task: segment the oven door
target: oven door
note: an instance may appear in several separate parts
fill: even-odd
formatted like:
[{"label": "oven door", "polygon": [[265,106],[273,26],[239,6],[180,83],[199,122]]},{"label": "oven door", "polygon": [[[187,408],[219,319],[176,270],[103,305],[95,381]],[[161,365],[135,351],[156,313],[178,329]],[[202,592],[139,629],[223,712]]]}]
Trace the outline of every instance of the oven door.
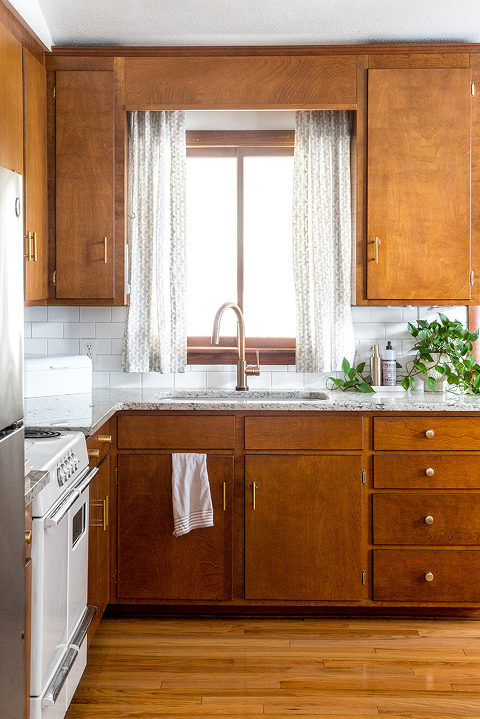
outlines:
[{"label": "oven door", "polygon": [[68,639],[71,640],[84,615],[87,603],[88,557],[89,494],[88,490],[82,492],[69,511],[68,523],[69,527],[68,534],[69,569],[68,574]]},{"label": "oven door", "polygon": [[32,536],[32,638],[31,661],[31,679],[30,692],[33,697],[41,695],[52,676],[66,649],[68,642],[68,584],[69,512],[78,499],[78,492],[70,491],[45,517],[33,519]]}]

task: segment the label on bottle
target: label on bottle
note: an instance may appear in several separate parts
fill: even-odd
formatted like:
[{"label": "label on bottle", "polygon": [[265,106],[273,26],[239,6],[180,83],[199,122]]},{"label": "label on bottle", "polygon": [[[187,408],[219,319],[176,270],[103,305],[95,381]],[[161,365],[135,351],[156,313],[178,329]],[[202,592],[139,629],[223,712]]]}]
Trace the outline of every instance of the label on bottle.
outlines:
[{"label": "label on bottle", "polygon": [[396,360],[382,360],[382,386],[396,386]]}]

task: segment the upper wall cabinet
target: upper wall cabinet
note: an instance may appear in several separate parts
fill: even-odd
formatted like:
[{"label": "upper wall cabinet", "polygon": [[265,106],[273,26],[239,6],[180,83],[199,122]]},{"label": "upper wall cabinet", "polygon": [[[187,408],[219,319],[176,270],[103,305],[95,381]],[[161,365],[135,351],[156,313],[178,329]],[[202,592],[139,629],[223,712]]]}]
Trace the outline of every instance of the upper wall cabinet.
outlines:
[{"label": "upper wall cabinet", "polygon": [[22,78],[22,45],[0,22],[0,158],[0,165],[23,175],[23,104],[22,89],[23,85]]},{"label": "upper wall cabinet", "polygon": [[115,296],[114,271],[114,239],[115,159],[114,152],[115,108],[114,71],[75,71],[63,70],[56,72],[56,164],[56,299],[75,300],[113,300]]},{"label": "upper wall cabinet", "polygon": [[24,98],[25,108],[24,125],[25,147],[24,175],[25,217],[25,299],[29,304],[42,303],[46,300],[48,290],[47,283],[48,261],[47,232],[47,116],[46,101],[46,74],[44,66],[26,49],[24,49]]},{"label": "upper wall cabinet", "polygon": [[418,303],[449,299],[458,304],[469,301],[471,289],[470,197],[471,69],[443,69],[374,69],[368,71],[368,144],[367,225],[368,249],[367,296],[368,300],[404,300]]}]

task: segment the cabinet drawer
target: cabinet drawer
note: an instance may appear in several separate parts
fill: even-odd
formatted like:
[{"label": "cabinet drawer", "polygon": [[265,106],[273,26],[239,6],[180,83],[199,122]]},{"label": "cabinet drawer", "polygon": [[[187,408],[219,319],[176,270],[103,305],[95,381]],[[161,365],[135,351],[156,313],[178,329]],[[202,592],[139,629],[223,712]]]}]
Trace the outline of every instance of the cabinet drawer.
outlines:
[{"label": "cabinet drawer", "polygon": [[132,416],[119,416],[118,425],[118,449],[233,449],[235,445],[235,429],[234,416]]},{"label": "cabinet drawer", "polygon": [[421,416],[419,417],[376,417],[374,421],[374,449],[379,450],[419,450],[423,451],[440,450],[480,450],[480,417],[464,417],[437,417]]},{"label": "cabinet drawer", "polygon": [[[480,574],[480,550],[375,550],[373,561],[373,599],[377,601],[436,602],[467,602],[480,600],[480,584],[477,579]],[[426,580],[429,574],[433,575],[431,582]]]},{"label": "cabinet drawer", "polygon": [[246,450],[261,449],[277,449],[282,450],[309,449],[313,450],[318,449],[336,450],[359,449],[363,448],[363,426],[361,417],[333,417],[325,416],[317,417],[245,417],[245,446]]},{"label": "cabinet drawer", "polygon": [[465,455],[419,454],[411,455],[386,454],[374,456],[374,488],[404,489],[456,489],[480,489],[480,458]]},{"label": "cabinet drawer", "polygon": [[435,545],[480,545],[480,494],[438,494],[381,494],[373,496],[373,535],[375,544]]}]

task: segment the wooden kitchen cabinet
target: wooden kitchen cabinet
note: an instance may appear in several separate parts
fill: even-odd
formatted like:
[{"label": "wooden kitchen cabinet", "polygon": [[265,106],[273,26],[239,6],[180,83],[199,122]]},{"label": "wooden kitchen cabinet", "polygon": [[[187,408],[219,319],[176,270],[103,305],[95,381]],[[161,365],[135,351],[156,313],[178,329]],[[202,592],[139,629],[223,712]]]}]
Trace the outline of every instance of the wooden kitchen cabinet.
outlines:
[{"label": "wooden kitchen cabinet", "polygon": [[24,121],[25,155],[24,175],[25,221],[24,227],[25,257],[25,299],[29,304],[44,303],[48,294],[47,199],[47,119],[46,96],[46,72],[44,66],[24,47],[24,98],[25,108]]},{"label": "wooden kitchen cabinet", "polygon": [[118,599],[181,600],[226,600],[232,597],[232,542],[234,458],[232,454],[207,454],[207,467],[214,513],[214,526],[195,530],[180,537],[173,537],[172,483],[172,465],[171,454],[147,454],[121,453],[118,458]]},{"label": "wooden kitchen cabinet", "polygon": [[1,22],[0,25],[0,165],[23,175],[23,102],[22,89],[23,85],[22,78],[22,43],[14,37]]},{"label": "wooden kitchen cabinet", "polygon": [[115,300],[114,247],[115,155],[114,142],[115,122],[114,71],[98,70],[56,71],[55,81],[56,107],[55,111],[56,133],[56,258],[55,262],[56,280],[55,295],[57,299],[74,300]]},{"label": "wooden kitchen cabinet", "polygon": [[451,300],[453,305],[469,302],[471,296],[470,235],[470,206],[471,70],[467,68],[417,68],[387,69],[368,70],[367,232],[368,253],[367,262],[367,300],[403,300],[419,304],[436,300]]},{"label": "wooden kitchen cabinet", "polygon": [[361,597],[362,575],[360,544],[362,509],[362,456],[314,455],[280,455],[246,455],[245,486],[246,497],[245,502],[245,598],[271,600],[357,600]]},{"label": "wooden kitchen cabinet", "polygon": [[110,517],[111,493],[110,489],[111,475],[111,459],[110,455],[111,439],[108,422],[101,430],[87,440],[87,444],[91,466],[97,466],[99,470],[90,485],[89,552],[88,593],[88,604],[96,606],[98,610],[88,630],[88,644],[93,638],[110,598],[111,571],[110,566]]}]

